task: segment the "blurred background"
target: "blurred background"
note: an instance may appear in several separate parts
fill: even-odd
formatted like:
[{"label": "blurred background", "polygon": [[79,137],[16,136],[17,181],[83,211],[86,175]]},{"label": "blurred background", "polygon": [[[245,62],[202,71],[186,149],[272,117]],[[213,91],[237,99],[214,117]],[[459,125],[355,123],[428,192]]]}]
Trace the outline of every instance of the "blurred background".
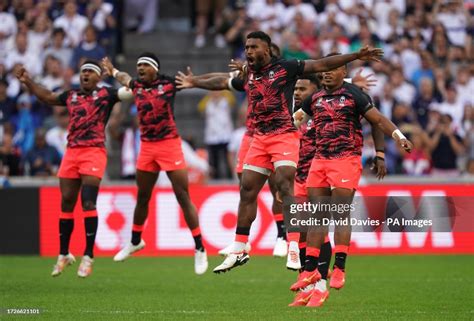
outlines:
[{"label": "blurred background", "polygon": [[[474,1],[386,0],[330,0],[324,1],[280,0],[146,0],[104,1],[0,0],[0,188],[0,209],[2,220],[0,253],[57,255],[57,226],[60,198],[56,173],[65,149],[69,118],[66,107],[45,106],[23,88],[12,74],[22,63],[36,81],[56,92],[79,86],[78,67],[83,59],[110,57],[118,68],[134,75],[137,56],[146,51],[153,51],[161,61],[160,72],[172,76],[189,65],[195,74],[228,70],[230,58],[244,59],[243,50],[246,34],[259,29],[269,33],[280,49],[283,58],[316,59],[334,51],[349,53],[367,45],[382,47],[386,54],[381,63],[351,63],[349,73],[353,75],[362,68],[364,75],[373,74],[378,84],[369,90],[378,108],[407,134],[416,146],[411,154],[403,154],[388,137],[386,143],[386,162],[390,175],[380,184],[369,170],[374,151],[368,124],[364,126],[365,139],[363,153],[364,173],[358,193],[368,205],[370,195],[387,196],[400,195],[409,196],[411,206],[416,207],[418,196],[438,196],[443,205],[458,211],[456,215],[469,219],[472,211],[459,212],[459,204],[469,204],[463,196],[474,196],[474,66],[473,61]],[[228,91],[215,92],[193,89],[179,92],[176,97],[174,111],[188,165],[192,200],[198,208],[203,236],[210,254],[227,245],[234,236],[239,195],[233,169],[242,134],[247,106],[245,95]],[[134,186],[135,164],[140,142],[135,107],[132,101],[115,105],[107,129],[108,166],[97,204],[100,219],[96,245],[98,255],[112,255],[129,241],[136,191]],[[150,205],[150,214],[144,238],[149,246],[142,255],[191,254],[193,243],[165,175],[160,175],[159,188],[155,189]],[[424,232],[405,237],[402,233],[354,234],[352,249],[356,253],[473,253],[471,233],[447,233],[433,232],[428,238]],[[251,239],[255,253],[270,254],[275,241],[276,230],[271,209],[271,194],[266,188],[259,196],[258,217],[252,228]],[[73,237],[72,252],[79,252],[83,246],[83,237]],[[381,214],[365,210],[362,202],[360,217]],[[104,79],[101,85],[118,86],[112,79]],[[76,220],[78,233],[83,233],[82,220]]]},{"label": "blurred background", "polygon": [[[389,138],[386,145],[386,164],[391,175],[438,177],[444,179],[474,175],[474,66],[473,61],[474,1],[440,0],[312,0],[141,0],[107,1],[0,0],[0,185],[5,187],[55,176],[66,144],[68,117],[67,108],[44,105],[22,87],[12,74],[22,63],[35,79],[49,89],[59,91],[79,86],[78,67],[83,59],[111,57],[119,69],[135,74],[136,57],[143,51],[153,51],[161,60],[161,72],[171,76],[191,65],[194,74],[228,70],[227,64],[231,58],[244,59],[243,49],[246,33],[259,29],[269,33],[280,49],[283,58],[316,59],[334,51],[349,53],[367,45],[382,47],[386,54],[381,63],[354,62],[350,66],[350,76],[363,67],[363,75],[374,74],[378,84],[369,90],[378,108],[408,135],[416,147],[410,155],[401,152]],[[246,104],[245,95],[228,92],[207,92],[195,89],[178,93],[174,110],[179,130],[185,141],[184,146],[192,183],[214,182],[233,179],[233,166],[243,132]],[[133,179],[135,174],[134,166],[139,144],[135,106],[131,102],[115,105],[107,130],[109,159],[106,181]],[[373,175],[368,168],[375,153],[369,127],[365,126],[364,162],[366,179]],[[109,79],[104,79],[104,85],[116,85]]]}]

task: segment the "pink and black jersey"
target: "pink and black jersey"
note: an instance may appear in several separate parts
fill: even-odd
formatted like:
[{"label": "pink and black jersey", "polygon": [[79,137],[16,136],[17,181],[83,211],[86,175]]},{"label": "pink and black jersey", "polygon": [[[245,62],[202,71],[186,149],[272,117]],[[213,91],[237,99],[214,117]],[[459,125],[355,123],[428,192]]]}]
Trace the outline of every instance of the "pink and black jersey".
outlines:
[{"label": "pink and black jersey", "polygon": [[315,140],[315,128],[313,125],[313,121],[309,120],[306,124],[302,124],[300,128],[300,142],[299,159],[295,179],[299,183],[304,184],[306,181],[316,149]]},{"label": "pink and black jersey", "polygon": [[363,142],[361,119],[366,112],[373,107],[370,97],[364,93],[357,86],[344,82],[342,86],[332,92],[322,89],[306,99],[302,104],[302,108],[308,115],[312,116],[313,124],[315,128],[316,149],[315,154],[315,158],[320,159],[330,159],[343,158],[356,155],[361,155]]},{"label": "pink and black jersey", "polygon": [[295,60],[273,59],[270,63],[257,71],[250,68],[245,80],[237,78],[232,79],[231,86],[237,90],[244,90],[247,92],[249,107],[249,115],[252,119],[255,133],[261,135],[271,135],[297,131],[293,124],[291,111],[294,86],[297,80],[298,76],[302,75],[304,70],[304,61]]},{"label": "pink and black jersey", "polygon": [[175,138],[179,136],[176,126],[173,110],[174,106],[174,100],[177,90],[174,79],[170,77],[158,74],[158,78],[150,84],[145,84],[139,80],[131,80],[129,86],[132,90],[135,97],[135,102],[137,106],[141,139],[143,141],[158,141],[166,139]]},{"label": "pink and black jersey", "polygon": [[113,107],[119,100],[117,94],[117,90],[112,88],[102,87],[87,93],[80,90],[69,90],[64,92],[58,96],[61,105],[67,106],[70,117],[68,128],[68,147],[104,147],[105,137],[105,128]]}]

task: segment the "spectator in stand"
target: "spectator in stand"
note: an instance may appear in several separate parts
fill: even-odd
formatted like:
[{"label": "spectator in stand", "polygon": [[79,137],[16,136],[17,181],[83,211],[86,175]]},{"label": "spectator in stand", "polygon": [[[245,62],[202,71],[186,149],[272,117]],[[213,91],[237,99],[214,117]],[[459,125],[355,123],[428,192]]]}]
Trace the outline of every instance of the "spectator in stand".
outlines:
[{"label": "spectator in stand", "polygon": [[414,70],[412,74],[410,79],[417,89],[418,90],[420,90],[420,83],[422,79],[427,78],[431,79],[433,82],[435,79],[433,70],[434,66],[434,62],[432,57],[430,53],[426,51],[423,51],[421,55],[421,64],[420,68]]},{"label": "spectator in stand", "polygon": [[3,165],[4,175],[9,176],[17,176],[21,175],[21,154],[19,148],[13,144],[13,139],[11,127],[6,129],[3,138],[2,142],[0,142],[0,161]]},{"label": "spectator in stand", "polygon": [[47,144],[45,137],[45,130],[41,128],[36,130],[35,137],[35,141],[34,145],[30,151],[26,154],[25,161],[28,166],[30,176],[40,176],[44,177],[51,176],[55,175],[59,166],[61,159],[59,154],[55,148]]},{"label": "spectator in stand", "polygon": [[446,95],[445,100],[439,103],[433,103],[430,108],[437,110],[441,114],[446,114],[450,115],[453,128],[458,134],[463,135],[462,128],[462,121],[464,114],[464,106],[461,101],[458,97],[456,89],[454,83],[450,83],[446,89]]},{"label": "spectator in stand", "polygon": [[296,35],[292,34],[288,36],[288,40],[287,47],[286,45],[283,49],[282,54],[283,59],[294,59],[305,60],[310,58],[310,57],[307,53],[302,50],[300,44]]},{"label": "spectator in stand", "polygon": [[229,166],[232,170],[234,178],[237,178],[236,174],[235,169],[237,162],[237,158],[241,143],[243,137],[247,129],[245,124],[246,122],[248,105],[246,100],[244,100],[241,107],[239,109],[238,113],[238,117],[236,126],[237,128],[232,132],[230,140],[227,149],[227,158]]},{"label": "spectator in stand", "polygon": [[322,55],[325,56],[333,52],[339,52],[343,54],[346,54],[350,52],[350,42],[348,38],[344,34],[343,28],[339,25],[336,24],[332,26],[327,38],[325,40],[321,41],[321,45]]},{"label": "spectator in stand", "polygon": [[34,26],[32,30],[29,30],[27,34],[28,40],[28,50],[36,54],[42,52],[46,47],[49,40],[51,36],[51,22],[46,15],[42,15],[37,18],[34,22]]},{"label": "spectator in stand", "polygon": [[463,8],[463,0],[450,0],[444,1],[436,0],[434,5],[433,10],[432,16],[443,25],[447,32],[448,37],[451,43],[457,46],[464,47],[466,42],[466,30],[468,22],[468,14]]},{"label": "spectator in stand", "polygon": [[262,1],[255,1],[251,2],[247,9],[247,15],[254,20],[259,24],[259,29],[265,32],[270,35],[273,41],[276,39],[274,33],[280,30],[282,26],[282,22],[285,9],[283,4],[276,0],[264,0]]},{"label": "spectator in stand", "polygon": [[0,140],[1,142],[1,138],[4,131],[3,124],[9,122],[11,117],[11,116],[14,112],[16,108],[14,99],[8,97],[7,93],[8,83],[5,79],[1,78],[0,79]]},{"label": "spectator in stand", "polygon": [[[223,11],[226,5],[227,0],[196,0],[195,2],[197,14],[196,22],[197,34],[195,40],[195,47],[200,48],[204,47],[206,44],[206,34],[207,26],[210,14],[212,9],[214,10],[213,13],[214,25],[217,30],[221,27],[223,19]],[[224,36],[219,33],[215,37],[215,46],[219,48],[225,47],[226,43]]]},{"label": "spectator in stand", "polygon": [[450,44],[445,28],[439,23],[433,27],[433,31],[430,42],[427,48],[433,55],[435,61],[437,65],[446,64],[448,57],[448,52]]},{"label": "spectator in stand", "polygon": [[21,33],[16,34],[15,49],[9,52],[5,60],[5,65],[8,70],[12,70],[16,64],[22,64],[30,74],[30,75],[35,76],[39,75],[41,72],[41,67],[42,65],[37,53],[33,52],[27,50],[28,46],[27,35]]},{"label": "spectator in stand", "polygon": [[66,34],[62,28],[54,28],[52,35],[52,41],[50,45],[45,49],[42,55],[43,62],[47,56],[51,55],[59,59],[60,59],[62,67],[66,67],[70,65],[71,60],[72,56],[72,49],[64,45],[65,43],[65,38]]},{"label": "spectator in stand", "polygon": [[100,33],[104,32],[108,29],[114,28],[116,26],[116,22],[114,16],[112,15],[114,8],[113,4],[108,2],[104,2],[104,0],[93,0],[88,4],[87,11],[87,15],[92,24],[96,30]]},{"label": "spectator in stand", "polygon": [[61,61],[54,56],[50,55],[45,60],[43,77],[41,78],[40,83],[44,86],[49,90],[54,91],[60,88],[64,85],[63,69],[61,65]]},{"label": "spectator in stand", "polygon": [[139,34],[144,34],[149,33],[153,31],[155,27],[159,4],[158,0],[125,0],[125,24],[127,29],[132,30],[137,30]]},{"label": "spectator in stand", "polygon": [[413,148],[410,154],[402,151],[403,157],[403,167],[404,173],[413,176],[418,176],[429,175],[431,168],[431,163],[430,156],[427,150],[426,143],[427,138],[425,133],[423,132],[421,128],[416,128],[410,136],[410,140],[413,144]]},{"label": "spectator in stand", "polygon": [[70,64],[70,68],[75,71],[78,71],[80,64],[83,59],[90,59],[94,60],[99,61],[106,56],[104,48],[98,44],[97,40],[97,36],[93,26],[89,24],[84,31],[84,39],[74,50],[72,58]]},{"label": "spectator in stand", "polygon": [[85,16],[78,14],[78,8],[75,0],[66,0],[64,7],[64,14],[56,19],[54,22],[54,28],[61,28],[65,31],[66,37],[66,44],[69,46],[74,47],[78,46],[82,38],[84,31],[89,24],[88,20]]},{"label": "spectator in stand", "polygon": [[462,104],[465,106],[467,105],[474,106],[474,76],[471,76],[471,71],[469,70],[469,66],[466,65],[460,68],[456,76],[456,84],[455,82],[456,89],[457,93],[458,91],[458,96]]},{"label": "spectator in stand", "polygon": [[428,122],[428,113],[430,109],[430,106],[441,102],[441,97],[439,93],[435,92],[434,84],[432,78],[421,78],[420,83],[419,92],[416,97],[412,105],[418,124],[424,129],[426,129]]},{"label": "spectator in stand", "polygon": [[462,155],[465,151],[462,138],[452,129],[452,117],[448,114],[442,114],[438,123],[433,131],[429,133],[428,149],[431,153],[431,158],[433,162],[433,175],[448,177],[455,177],[459,175],[459,171],[457,164],[458,157]]},{"label": "spectator in stand", "polygon": [[305,3],[301,0],[292,0],[289,5],[285,10],[282,16],[282,24],[285,26],[290,26],[294,23],[295,15],[300,14],[303,16],[304,20],[310,22],[314,29],[316,23],[317,17],[317,13],[313,5],[308,3]]},{"label": "spectator in stand", "polygon": [[41,126],[41,121],[40,117],[37,113],[33,111],[33,100],[31,96],[27,93],[23,93],[17,100],[17,113],[10,118],[15,130],[13,139],[15,146],[19,147],[22,154],[24,154],[32,148],[34,141],[34,136],[35,130]]},{"label": "spectator in stand", "polygon": [[415,97],[416,91],[414,87],[409,83],[405,80],[403,72],[401,68],[394,68],[391,73],[390,77],[390,81],[393,87],[393,95],[400,101],[410,105]]},{"label": "spectator in stand", "polygon": [[223,178],[232,178],[232,173],[227,161],[227,147],[229,143],[233,129],[231,114],[233,108],[235,104],[235,98],[229,91],[210,91],[199,103],[198,108],[200,112],[205,114],[205,127],[204,140],[207,146],[209,158],[209,164],[212,169],[212,177],[216,179]]},{"label": "spectator in stand", "polygon": [[8,11],[8,0],[0,0],[0,22],[1,20],[0,27],[0,60],[6,57],[7,53],[13,48],[14,39],[17,32],[17,22],[15,16]]},{"label": "spectator in stand", "polygon": [[45,137],[47,144],[55,148],[61,157],[63,156],[67,145],[67,140],[69,119],[69,115],[67,109],[62,106],[54,106],[53,109],[53,113],[56,124],[57,125],[47,131]]}]

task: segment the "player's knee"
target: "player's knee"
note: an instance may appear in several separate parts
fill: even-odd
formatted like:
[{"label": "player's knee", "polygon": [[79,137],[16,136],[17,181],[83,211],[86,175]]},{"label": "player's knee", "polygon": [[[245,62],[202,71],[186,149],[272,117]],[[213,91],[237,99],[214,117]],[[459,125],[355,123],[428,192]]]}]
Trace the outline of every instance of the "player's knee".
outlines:
[{"label": "player's knee", "polygon": [[96,209],[96,205],[98,194],[99,188],[98,186],[90,185],[83,185],[81,193],[81,201],[83,210],[87,211]]},{"label": "player's knee", "polygon": [[64,191],[66,192],[62,192],[61,199],[61,210],[66,212],[70,212],[74,210],[75,205],[77,197],[74,193],[69,191]]},{"label": "player's knee", "polygon": [[177,200],[180,205],[185,205],[189,204],[190,200],[190,197],[188,191],[185,189],[178,189],[176,190],[175,191],[175,195]]},{"label": "player's knee", "polygon": [[256,200],[258,195],[258,189],[257,189],[253,186],[250,184],[242,184],[240,188],[240,194],[241,202],[252,202]]},{"label": "player's knee", "polygon": [[139,188],[137,195],[137,205],[140,206],[147,206],[151,198],[151,193],[150,191],[140,190]]}]

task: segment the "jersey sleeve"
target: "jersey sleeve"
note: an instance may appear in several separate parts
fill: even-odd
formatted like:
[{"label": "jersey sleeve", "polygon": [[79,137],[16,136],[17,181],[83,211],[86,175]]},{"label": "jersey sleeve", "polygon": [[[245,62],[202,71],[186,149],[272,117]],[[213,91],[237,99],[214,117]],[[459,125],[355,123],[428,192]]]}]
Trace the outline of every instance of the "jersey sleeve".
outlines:
[{"label": "jersey sleeve", "polygon": [[290,60],[283,60],[282,65],[285,69],[287,72],[289,77],[291,78],[295,78],[303,75],[305,63],[303,60],[299,60],[294,59]]},{"label": "jersey sleeve", "polygon": [[245,91],[245,81],[239,77],[229,78],[229,89],[239,91]]},{"label": "jersey sleeve", "polygon": [[136,86],[137,82],[137,79],[133,78],[132,78],[129,83],[128,86],[129,88],[133,90]]},{"label": "jersey sleeve", "polygon": [[119,101],[118,92],[118,90],[114,88],[110,87],[107,87],[106,89],[112,105]]},{"label": "jersey sleeve", "polygon": [[352,88],[352,92],[356,107],[357,111],[362,115],[363,115],[369,110],[373,107],[373,103],[371,97],[366,94],[361,90],[355,86],[353,84]]},{"label": "jersey sleeve", "polygon": [[59,100],[61,105],[64,106],[68,105],[67,104],[67,100],[69,96],[70,92],[70,90],[66,90],[68,91],[65,91],[58,95],[58,100]]},{"label": "jersey sleeve", "polygon": [[313,116],[313,114],[311,106],[312,102],[312,97],[313,97],[312,95],[308,97],[302,102],[301,108],[304,112],[310,116]]}]

